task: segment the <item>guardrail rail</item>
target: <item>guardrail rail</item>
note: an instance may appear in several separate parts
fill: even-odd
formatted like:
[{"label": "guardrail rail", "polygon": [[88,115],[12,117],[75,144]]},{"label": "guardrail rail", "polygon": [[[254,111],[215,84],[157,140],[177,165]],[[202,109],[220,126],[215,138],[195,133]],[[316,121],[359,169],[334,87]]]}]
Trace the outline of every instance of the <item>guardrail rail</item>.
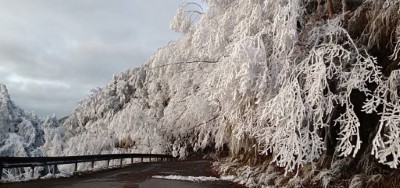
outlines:
[{"label": "guardrail rail", "polygon": [[148,158],[150,162],[154,159],[157,161],[170,161],[174,159],[173,155],[157,154],[107,154],[103,155],[91,155],[73,156],[51,157],[0,157],[0,181],[3,174],[3,169],[10,168],[31,167],[32,170],[31,175],[32,179],[34,176],[34,168],[38,166],[49,166],[49,167],[53,166],[52,174],[56,174],[57,165],[70,164],[75,164],[74,168],[74,172],[76,172],[78,167],[78,163],[91,162],[91,168],[93,169],[96,161],[107,161],[107,167],[108,169],[111,160],[120,160],[120,166],[122,167],[123,159],[131,159],[131,164],[133,164],[133,159],[141,159],[141,163],[144,159]]}]

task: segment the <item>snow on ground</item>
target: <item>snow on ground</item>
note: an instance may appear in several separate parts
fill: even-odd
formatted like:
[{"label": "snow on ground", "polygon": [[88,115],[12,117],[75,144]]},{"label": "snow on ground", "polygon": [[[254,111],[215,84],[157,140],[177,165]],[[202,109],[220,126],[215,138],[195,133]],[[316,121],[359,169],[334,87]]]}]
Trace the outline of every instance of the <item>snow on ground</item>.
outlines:
[{"label": "snow on ground", "polygon": [[162,179],[174,180],[187,181],[197,182],[206,181],[231,181],[236,177],[232,176],[223,176],[219,178],[218,177],[204,176],[188,176],[172,175],[164,176],[158,175],[154,175],[156,176],[152,176],[153,178]]}]

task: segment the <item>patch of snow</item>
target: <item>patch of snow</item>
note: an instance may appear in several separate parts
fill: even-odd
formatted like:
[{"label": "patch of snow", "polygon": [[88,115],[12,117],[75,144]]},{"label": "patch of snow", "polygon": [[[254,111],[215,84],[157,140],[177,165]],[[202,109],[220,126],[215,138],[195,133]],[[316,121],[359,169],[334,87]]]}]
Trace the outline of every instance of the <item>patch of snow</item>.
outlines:
[{"label": "patch of snow", "polygon": [[222,179],[220,178],[208,176],[188,176],[172,175],[164,176],[156,175],[151,177],[154,177],[152,178],[163,179],[173,180],[188,181],[196,182],[207,181],[222,181]]},{"label": "patch of snow", "polygon": [[235,178],[236,177],[232,175],[228,175],[226,176],[222,176],[218,179],[225,181],[233,181]]},{"label": "patch of snow", "polygon": [[44,179],[57,178],[62,178],[69,177],[73,174],[67,173],[60,173],[53,175],[55,174],[49,173],[48,174],[42,177],[40,177],[40,179]]}]

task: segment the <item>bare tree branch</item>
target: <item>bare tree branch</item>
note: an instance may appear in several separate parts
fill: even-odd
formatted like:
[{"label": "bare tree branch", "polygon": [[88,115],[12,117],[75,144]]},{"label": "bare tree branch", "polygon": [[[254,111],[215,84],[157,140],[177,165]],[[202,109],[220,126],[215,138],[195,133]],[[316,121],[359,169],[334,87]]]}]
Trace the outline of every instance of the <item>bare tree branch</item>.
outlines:
[{"label": "bare tree branch", "polygon": [[202,15],[200,14],[204,14],[202,12],[194,10],[190,10],[192,11],[184,11],[187,13],[196,13]]}]

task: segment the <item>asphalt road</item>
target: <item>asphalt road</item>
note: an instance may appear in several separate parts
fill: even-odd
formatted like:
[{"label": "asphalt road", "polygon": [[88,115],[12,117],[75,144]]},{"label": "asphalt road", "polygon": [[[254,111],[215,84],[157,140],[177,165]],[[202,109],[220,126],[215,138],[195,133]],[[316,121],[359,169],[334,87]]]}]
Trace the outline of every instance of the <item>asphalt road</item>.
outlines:
[{"label": "asphalt road", "polygon": [[119,169],[111,169],[103,171],[90,173],[86,173],[82,175],[64,178],[29,181],[30,182],[12,183],[0,183],[0,188],[197,188],[206,187],[215,188],[219,187],[224,188],[241,187],[230,182],[224,181],[200,182],[194,182],[159,179],[152,178],[153,175],[164,175],[201,176],[215,176],[211,171],[211,161],[201,160],[199,161],[168,162],[154,163],[138,163],[131,166]]}]

